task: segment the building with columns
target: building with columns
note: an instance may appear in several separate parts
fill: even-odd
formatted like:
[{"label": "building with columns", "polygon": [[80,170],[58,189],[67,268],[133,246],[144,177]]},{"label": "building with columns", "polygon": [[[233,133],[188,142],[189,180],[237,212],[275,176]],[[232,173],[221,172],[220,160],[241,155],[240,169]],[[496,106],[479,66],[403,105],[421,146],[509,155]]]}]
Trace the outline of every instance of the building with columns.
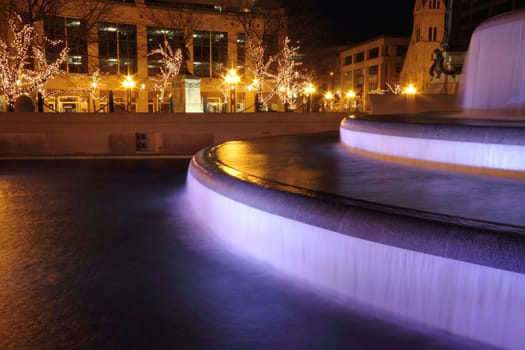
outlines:
[{"label": "building with columns", "polygon": [[[225,0],[221,1],[195,0],[178,1],[156,0],[94,1],[69,1],[36,24],[51,39],[59,39],[69,47],[69,58],[63,69],[68,72],[48,81],[44,92],[45,100],[44,111],[73,112],[108,112],[111,104],[117,110],[144,112],[170,111],[188,112],[253,111],[255,98],[249,60],[245,45],[248,28],[271,41],[278,42],[285,35],[286,21],[283,9],[278,7],[259,7],[254,0]],[[150,54],[166,40],[172,49],[181,48],[184,60],[180,74],[170,82],[161,100],[162,90],[159,86],[163,64],[159,55]],[[233,87],[225,83],[225,74],[232,68],[236,70],[240,80]],[[48,58],[56,54],[51,47],[47,52]]]}]

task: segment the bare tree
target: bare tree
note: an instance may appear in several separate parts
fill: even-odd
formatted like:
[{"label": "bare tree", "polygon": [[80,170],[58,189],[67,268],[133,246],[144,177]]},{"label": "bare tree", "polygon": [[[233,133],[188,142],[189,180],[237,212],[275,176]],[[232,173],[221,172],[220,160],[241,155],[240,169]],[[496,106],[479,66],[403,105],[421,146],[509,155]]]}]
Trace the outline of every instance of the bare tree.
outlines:
[{"label": "bare tree", "polygon": [[34,26],[22,23],[22,18],[14,13],[13,17],[8,19],[8,26],[6,34],[7,40],[4,38],[0,38],[0,93],[5,95],[10,110],[13,110],[14,104],[17,98],[23,94],[33,94],[44,87],[47,81],[61,73],[61,65],[67,60],[68,52],[68,47],[63,47],[55,61],[47,62],[44,49],[40,46],[35,44],[35,42],[44,42],[50,45],[57,45],[61,43],[52,41],[43,35],[36,32]]},{"label": "bare tree", "polygon": [[160,70],[160,77],[155,77],[151,78],[155,81],[155,90],[160,91],[160,101],[163,102],[166,89],[171,85],[173,80],[179,73],[183,60],[181,48],[178,48],[174,51],[166,39],[163,44],[156,49],[151,51],[148,55],[160,55],[160,59],[162,63]]},{"label": "bare tree", "polygon": [[277,64],[277,68],[275,73],[270,72],[266,72],[266,74],[274,83],[274,90],[287,111],[296,108],[297,97],[302,93],[306,85],[309,81],[310,77],[306,72],[302,72],[297,69],[302,63],[296,60],[296,56],[300,46],[290,46],[290,39],[286,37],[283,46],[278,54],[274,58]]},{"label": "bare tree", "polygon": [[255,96],[256,111],[259,111],[261,107],[269,102],[275,94],[275,89],[270,89],[266,95],[263,95],[266,85],[266,77],[269,76],[269,71],[276,60],[274,56],[271,56],[265,59],[265,49],[258,37],[254,36],[248,36],[246,43],[247,52],[253,64],[253,68],[251,68],[254,78],[254,87],[256,92]]}]

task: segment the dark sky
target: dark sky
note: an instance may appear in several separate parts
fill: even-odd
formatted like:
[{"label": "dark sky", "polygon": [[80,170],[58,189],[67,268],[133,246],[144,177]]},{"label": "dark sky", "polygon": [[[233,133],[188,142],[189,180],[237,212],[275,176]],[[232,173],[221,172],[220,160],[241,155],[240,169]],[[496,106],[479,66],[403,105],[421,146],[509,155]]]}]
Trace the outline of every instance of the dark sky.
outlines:
[{"label": "dark sky", "polygon": [[335,4],[331,1],[313,0],[288,0],[284,1],[288,16],[293,26],[291,32],[312,30],[319,31],[324,43],[335,44],[356,43],[382,34],[399,35],[411,35],[413,20],[412,14],[415,0],[393,0],[379,1],[367,0],[339,2]]}]

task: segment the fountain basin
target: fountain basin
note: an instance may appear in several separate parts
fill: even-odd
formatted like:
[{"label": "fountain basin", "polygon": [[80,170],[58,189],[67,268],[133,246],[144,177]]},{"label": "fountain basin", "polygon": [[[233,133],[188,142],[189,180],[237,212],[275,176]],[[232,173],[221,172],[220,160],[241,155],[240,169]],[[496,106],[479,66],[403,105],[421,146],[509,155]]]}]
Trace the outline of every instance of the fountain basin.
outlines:
[{"label": "fountain basin", "polygon": [[[312,288],[323,291],[329,296],[350,305],[359,305],[376,315],[415,327],[424,326],[451,333],[481,343],[508,349],[518,349],[525,341],[522,326],[525,319],[525,222],[510,220],[510,216],[523,217],[525,208],[486,197],[486,212],[508,213],[509,221],[490,221],[477,210],[467,213],[469,205],[468,187],[462,199],[463,185],[469,184],[481,191],[498,185],[519,197],[525,185],[521,180],[492,178],[483,183],[484,177],[438,170],[421,173],[418,167],[390,164],[350,153],[339,142],[336,134],[279,137],[227,143],[202,150],[193,157],[188,173],[188,190],[197,215],[208,224],[218,239],[238,253],[265,263]],[[439,181],[431,180],[434,186],[439,182],[446,188],[457,177],[458,192],[452,196],[439,197],[440,187],[423,198],[409,192],[421,193],[430,178],[438,175]],[[362,188],[380,186],[380,182],[387,182],[392,191],[381,198]],[[420,203],[429,202],[432,197],[439,205],[420,208]],[[449,208],[459,201],[455,211],[442,212],[442,205]],[[401,201],[388,201],[397,196]],[[387,177],[396,172],[398,177]]]}]

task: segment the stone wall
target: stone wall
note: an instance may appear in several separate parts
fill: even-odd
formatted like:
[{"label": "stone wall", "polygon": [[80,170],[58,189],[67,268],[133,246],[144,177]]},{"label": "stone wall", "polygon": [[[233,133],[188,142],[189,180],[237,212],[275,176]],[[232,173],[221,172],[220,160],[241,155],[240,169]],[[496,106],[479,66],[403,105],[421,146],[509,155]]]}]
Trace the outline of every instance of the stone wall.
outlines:
[{"label": "stone wall", "polygon": [[276,135],[311,133],[334,130],[338,130],[345,113],[202,113],[195,114],[167,113],[25,113],[0,113],[0,157],[99,155],[108,156],[190,155],[205,147],[222,143],[226,141]]},{"label": "stone wall", "polygon": [[457,95],[446,95],[442,94],[430,95],[422,95],[418,94],[414,95],[398,94],[387,94],[383,95],[377,94],[369,94],[367,97],[367,112],[370,114],[404,114],[411,113],[434,112],[456,112],[460,111]]}]

